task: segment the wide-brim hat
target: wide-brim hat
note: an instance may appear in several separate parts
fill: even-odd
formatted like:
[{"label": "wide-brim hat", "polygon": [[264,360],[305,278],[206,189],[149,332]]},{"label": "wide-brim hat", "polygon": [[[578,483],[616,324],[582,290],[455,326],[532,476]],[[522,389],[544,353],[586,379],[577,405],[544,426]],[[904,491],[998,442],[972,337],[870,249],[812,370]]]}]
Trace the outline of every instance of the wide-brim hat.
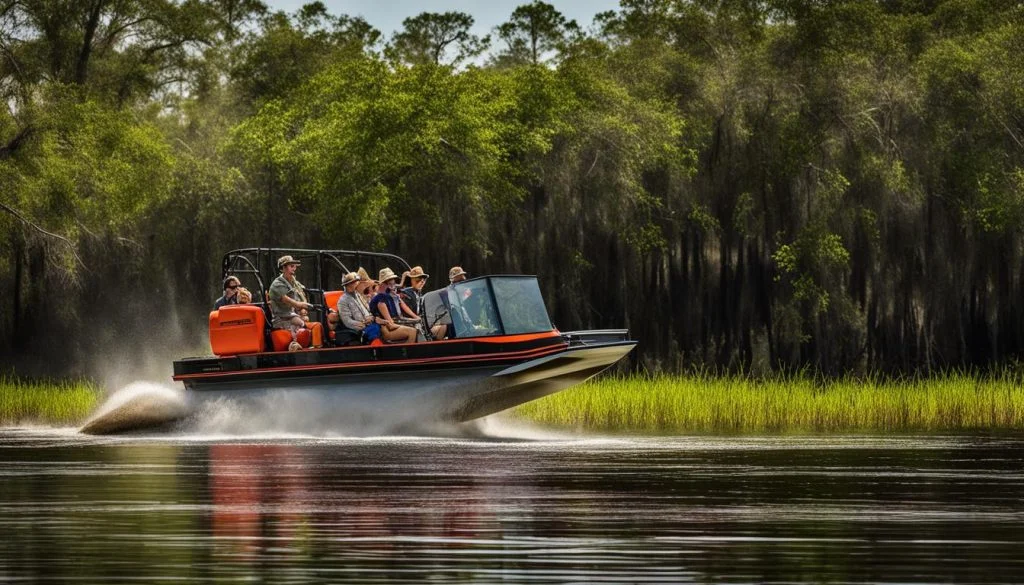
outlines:
[{"label": "wide-brim hat", "polygon": [[393,279],[398,281],[398,276],[388,267],[384,267],[386,268],[381,269],[378,276],[378,282],[381,283],[385,283],[385,282]]},{"label": "wide-brim hat", "polygon": [[344,276],[342,281],[341,286],[344,287],[354,282],[358,282],[362,280],[362,277],[356,272],[349,272]]},{"label": "wide-brim hat", "polygon": [[455,266],[450,269],[449,274],[449,280],[453,280],[457,277],[463,275],[469,275],[462,268],[461,266]]},{"label": "wide-brim hat", "polygon": [[355,289],[360,292],[371,286],[377,283],[369,276],[369,275],[365,268],[359,266],[357,273],[360,277],[360,282]]},{"label": "wide-brim hat", "polygon": [[301,265],[301,261],[296,260],[290,255],[286,255],[279,258],[277,262],[278,270],[289,264]]},{"label": "wide-brim hat", "polygon": [[425,273],[421,266],[414,266],[409,272],[409,277],[413,279],[420,278],[428,278],[429,274]]}]

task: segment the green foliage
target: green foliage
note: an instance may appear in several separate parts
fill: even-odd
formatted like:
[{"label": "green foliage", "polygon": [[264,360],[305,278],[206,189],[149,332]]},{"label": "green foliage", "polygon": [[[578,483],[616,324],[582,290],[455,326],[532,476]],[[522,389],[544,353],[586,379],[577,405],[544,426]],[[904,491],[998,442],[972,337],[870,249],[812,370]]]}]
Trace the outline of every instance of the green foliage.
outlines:
[{"label": "green foliage", "polygon": [[[1015,358],[1024,348],[1019,298],[1024,297],[1024,164],[1024,10],[1014,1],[852,2],[625,0],[587,33],[544,1],[519,5],[497,31],[497,45],[484,66],[477,61],[487,40],[471,35],[471,14],[419,13],[388,39],[359,16],[333,15],[318,1],[286,14],[255,0],[0,2],[0,148],[0,283],[0,345],[7,355],[31,356],[55,337],[86,345],[73,331],[129,328],[126,310],[97,311],[93,300],[144,279],[183,314],[202,314],[217,291],[219,253],[235,246],[386,247],[435,272],[458,262],[477,272],[537,273],[555,320],[562,329],[627,326],[648,347],[647,363],[728,367],[915,370],[954,364],[984,365]],[[203,320],[170,317],[168,329],[201,340]],[[84,299],[68,303],[49,293],[72,282]]]},{"label": "green foliage", "polygon": [[[269,168],[279,180],[294,189],[291,205],[313,215],[327,236],[362,245],[381,245],[387,233],[417,216],[439,224],[436,196],[455,198],[467,209],[481,213],[486,206],[502,205],[517,193],[506,177],[515,173],[508,166],[507,125],[512,122],[503,81],[489,72],[474,70],[459,74],[437,65],[391,71],[379,58],[365,56],[338,61],[284,99],[273,101],[235,130],[232,144],[254,168]],[[444,193],[418,192],[414,198],[409,187],[430,184],[445,186]]]}]

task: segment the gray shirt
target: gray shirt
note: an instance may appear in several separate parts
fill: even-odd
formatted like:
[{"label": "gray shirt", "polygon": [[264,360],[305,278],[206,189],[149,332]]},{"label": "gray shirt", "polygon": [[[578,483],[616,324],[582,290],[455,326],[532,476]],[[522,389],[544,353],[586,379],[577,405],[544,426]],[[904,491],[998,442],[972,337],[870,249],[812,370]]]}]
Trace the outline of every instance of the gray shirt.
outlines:
[{"label": "gray shirt", "polygon": [[281,321],[286,321],[298,315],[291,306],[285,303],[282,299],[286,296],[296,301],[301,300],[300,284],[296,280],[294,285],[286,279],[280,274],[270,285],[269,292],[270,306],[275,323]]},{"label": "gray shirt", "polygon": [[365,318],[370,315],[369,311],[357,297],[362,296],[357,293],[352,294],[345,292],[339,299],[337,306],[338,314],[345,327],[355,330],[361,330],[365,325]]}]

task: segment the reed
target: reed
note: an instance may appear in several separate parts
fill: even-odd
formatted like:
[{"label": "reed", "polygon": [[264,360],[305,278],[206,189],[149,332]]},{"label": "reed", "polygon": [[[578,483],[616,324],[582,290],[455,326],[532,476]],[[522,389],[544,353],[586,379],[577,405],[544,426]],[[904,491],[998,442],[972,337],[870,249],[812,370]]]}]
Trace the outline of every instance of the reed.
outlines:
[{"label": "reed", "polygon": [[680,377],[644,376],[603,378],[521,406],[514,411],[515,416],[546,425],[604,431],[662,433],[781,433],[906,431],[951,432],[973,430],[1024,430],[1024,391],[1019,377],[1011,373],[986,376],[955,373],[934,378],[914,379],[853,379],[823,380],[800,376],[760,379],[744,376],[719,376],[699,374]]},{"label": "reed", "polygon": [[101,396],[101,389],[91,382],[79,380],[63,381],[38,381],[0,376],[0,424],[4,425],[34,423],[68,424],[81,422],[96,405]]}]

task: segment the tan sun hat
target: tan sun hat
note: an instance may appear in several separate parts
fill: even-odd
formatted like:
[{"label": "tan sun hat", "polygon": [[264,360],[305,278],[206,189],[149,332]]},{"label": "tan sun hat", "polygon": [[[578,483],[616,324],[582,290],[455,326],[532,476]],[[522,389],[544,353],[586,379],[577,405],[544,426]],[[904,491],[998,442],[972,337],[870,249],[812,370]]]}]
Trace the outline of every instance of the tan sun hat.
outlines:
[{"label": "tan sun hat", "polygon": [[450,269],[449,274],[449,280],[452,281],[457,277],[461,275],[468,275],[462,268],[461,266],[455,266]]},{"label": "tan sun hat", "polygon": [[296,260],[290,255],[286,255],[279,258],[277,262],[278,270],[289,264],[301,265],[300,261]]},{"label": "tan sun hat", "polygon": [[378,278],[378,282],[383,284],[387,281],[394,279],[394,280],[398,280],[398,276],[388,267],[386,267],[380,270]]},{"label": "tan sun hat", "polygon": [[409,277],[414,279],[417,278],[426,278],[430,275],[424,272],[421,266],[414,266],[409,272]]},{"label": "tan sun hat", "polygon": [[369,275],[365,268],[359,266],[357,273],[360,277],[360,281],[356,288],[357,291],[361,292],[370,286],[376,283]]},{"label": "tan sun hat", "polygon": [[342,281],[341,286],[344,287],[351,283],[360,281],[363,279],[358,272],[349,272],[344,276]]}]

